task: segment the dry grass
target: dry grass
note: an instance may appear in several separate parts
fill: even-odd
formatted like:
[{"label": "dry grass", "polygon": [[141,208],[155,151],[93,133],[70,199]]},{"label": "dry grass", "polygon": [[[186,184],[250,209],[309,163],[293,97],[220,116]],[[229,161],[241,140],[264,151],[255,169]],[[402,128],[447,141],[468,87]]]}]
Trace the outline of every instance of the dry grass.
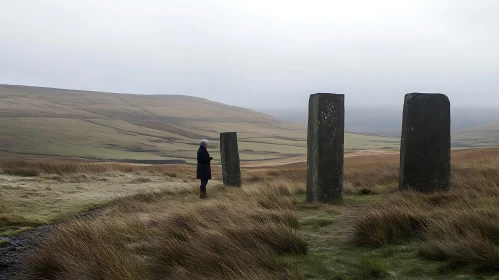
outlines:
[{"label": "dry grass", "polygon": [[84,212],[91,208],[107,206],[113,200],[136,195],[149,196],[154,193],[162,193],[172,197],[178,195],[183,195],[194,188],[196,192],[199,185],[194,181],[195,171],[183,171],[176,177],[160,174],[169,172],[178,167],[165,167],[156,174],[146,171],[134,171],[130,173],[111,171],[107,173],[80,173],[70,174],[66,173],[62,175],[41,173],[38,177],[24,177],[0,174],[0,236],[11,234],[11,227],[32,227],[37,225],[55,222],[72,215]]},{"label": "dry grass", "polygon": [[410,192],[393,194],[378,204],[367,206],[363,211],[354,221],[353,241],[360,245],[380,245],[398,243],[416,240],[420,242],[419,254],[425,258],[443,260],[448,260],[451,264],[468,265],[480,270],[499,270],[499,206],[497,202],[499,198],[499,150],[479,150],[474,152],[466,151],[454,153],[452,169],[452,186],[449,192],[426,194]]},{"label": "dry grass", "polygon": [[[319,242],[326,254],[332,250],[331,244],[347,247],[336,249],[343,255],[350,253],[355,260],[348,266],[357,271],[362,271],[362,278],[387,278],[393,270],[381,259],[372,260],[360,258],[362,250],[376,250],[387,244],[410,244],[414,254],[429,260],[447,261],[450,267],[467,266],[480,271],[497,271],[499,262],[499,150],[453,151],[452,190],[444,193],[421,194],[412,192],[397,193],[399,155],[360,156],[345,159],[345,188],[346,200],[344,205],[301,204],[305,195],[306,163],[297,163],[283,166],[243,168],[243,189],[227,189],[211,181],[208,188],[209,200],[201,201],[197,199],[197,184],[175,190],[165,188],[118,199],[100,216],[94,219],[74,219],[62,225],[56,233],[48,238],[28,262],[25,279],[293,279],[303,279],[303,275],[285,259],[290,255],[300,255],[307,252],[307,246],[296,232],[299,225],[306,228],[316,240],[320,234],[334,234],[335,239],[344,238],[345,243]],[[40,174],[37,178],[19,178],[26,180],[54,177],[53,182],[59,184],[77,176],[85,175],[87,180],[96,174],[106,174],[111,180],[127,171],[126,182],[139,185],[156,183],[157,178],[149,175],[177,171],[175,181],[193,180],[185,174],[193,174],[194,168],[189,166],[163,166],[155,167],[135,165],[125,171],[120,164],[102,164],[111,166],[93,171],[49,171],[36,167]],[[318,262],[329,258],[316,253],[308,265],[313,268]],[[353,207],[348,203],[368,203],[362,207]],[[351,219],[352,231],[348,231],[347,214]],[[296,212],[302,217],[298,222]],[[309,255],[318,248],[311,248]],[[338,217],[345,216],[344,223]]]},{"label": "dry grass", "polygon": [[297,225],[297,220],[292,211],[293,199],[289,196],[283,197],[280,189],[268,188],[264,192],[248,194],[238,189],[225,190],[216,200],[182,203],[158,199],[128,198],[112,207],[106,215],[93,219],[75,219],[61,226],[55,234],[49,237],[29,260],[23,279],[225,279],[298,279],[299,274],[280,259],[278,255],[289,254],[305,254],[307,250],[306,244],[296,234],[294,229]]},{"label": "dry grass", "polygon": [[344,194],[378,194],[395,192],[398,188],[399,164],[399,155],[395,154],[386,154],[388,155],[368,156],[363,156],[348,158],[345,161],[345,173]]},{"label": "dry grass", "polygon": [[4,161],[0,163],[0,171],[8,175],[30,177],[35,177],[44,174],[56,174],[60,176],[78,174],[96,174],[121,172],[126,173],[141,172],[156,175],[164,175],[172,177],[176,177],[180,174],[193,173],[195,172],[195,167],[188,165],[149,165],[139,164],[117,163],[92,163],[65,161]]},{"label": "dry grass", "polygon": [[[344,194],[349,195],[364,194],[379,194],[396,192],[398,188],[398,162],[399,156],[395,154],[382,154],[373,156],[362,156],[350,157],[345,159],[345,173]],[[306,163],[295,163],[285,165],[261,168],[247,168],[243,170],[243,183],[250,184],[279,184],[287,186],[293,194],[306,194],[306,178],[307,174]]]}]

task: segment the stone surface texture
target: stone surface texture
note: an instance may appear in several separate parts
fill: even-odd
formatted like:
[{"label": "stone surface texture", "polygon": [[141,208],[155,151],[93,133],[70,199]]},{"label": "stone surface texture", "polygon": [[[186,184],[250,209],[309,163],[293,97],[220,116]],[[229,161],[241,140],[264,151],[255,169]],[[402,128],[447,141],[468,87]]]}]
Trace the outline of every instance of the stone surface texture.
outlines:
[{"label": "stone surface texture", "polygon": [[307,143],[307,193],[306,198],[308,202],[334,202],[342,199],[344,174],[344,95],[342,94],[319,93],[310,95],[309,104],[309,113]]},{"label": "stone surface texture", "polygon": [[399,190],[413,190],[421,192],[445,191],[450,189],[451,160],[451,136],[450,129],[451,125],[450,110],[450,103],[448,97],[443,94],[408,93],[405,97],[403,113],[403,121],[401,138]]},{"label": "stone surface texture", "polygon": [[241,181],[240,162],[236,132],[225,132],[220,134],[220,148],[222,168],[223,177],[223,181],[224,185],[231,186],[241,186]]}]

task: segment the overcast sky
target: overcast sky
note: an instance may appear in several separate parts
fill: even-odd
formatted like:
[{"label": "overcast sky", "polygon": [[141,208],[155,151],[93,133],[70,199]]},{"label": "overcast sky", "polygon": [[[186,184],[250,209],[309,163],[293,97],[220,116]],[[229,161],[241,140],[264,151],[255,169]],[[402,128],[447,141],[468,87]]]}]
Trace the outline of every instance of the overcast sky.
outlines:
[{"label": "overcast sky", "polygon": [[198,96],[230,104],[254,108],[270,108],[307,106],[309,93],[332,92],[345,93],[348,105],[400,105],[406,92],[442,92],[448,94],[453,105],[499,106],[499,1],[491,0],[364,0],[224,0],[43,0],[0,0],[0,83],[148,94],[180,94]]}]

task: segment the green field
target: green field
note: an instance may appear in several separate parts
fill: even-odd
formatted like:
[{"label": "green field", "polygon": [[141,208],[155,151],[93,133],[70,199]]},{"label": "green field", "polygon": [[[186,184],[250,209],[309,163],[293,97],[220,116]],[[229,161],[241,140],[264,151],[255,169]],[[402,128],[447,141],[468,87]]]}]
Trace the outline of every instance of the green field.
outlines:
[{"label": "green field", "polygon": [[[18,157],[51,156],[97,160],[178,160],[193,163],[199,141],[204,138],[212,140],[210,148],[214,157],[218,160],[219,132],[235,131],[238,133],[239,145],[242,160],[260,160],[302,155],[306,154],[306,125],[282,121],[265,114],[238,107],[230,106],[195,97],[167,95],[143,95],[121,94],[16,86],[0,86],[0,151],[3,157]],[[345,149],[395,148],[398,144],[399,139],[346,133],[345,138]]]}]

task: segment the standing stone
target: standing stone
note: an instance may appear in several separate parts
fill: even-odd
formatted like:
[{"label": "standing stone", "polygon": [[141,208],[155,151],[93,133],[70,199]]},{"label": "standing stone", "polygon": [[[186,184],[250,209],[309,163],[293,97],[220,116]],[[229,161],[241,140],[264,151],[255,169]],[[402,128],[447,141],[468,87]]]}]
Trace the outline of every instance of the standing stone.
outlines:
[{"label": "standing stone", "polygon": [[344,94],[317,93],[310,96],[309,103],[308,133],[307,142],[307,202],[329,202],[342,200],[344,165]]},{"label": "standing stone", "polygon": [[401,141],[400,156],[400,165],[399,190],[413,190],[421,192],[445,191],[450,189],[450,172],[451,166],[450,159],[451,155],[450,116],[450,103],[448,97],[443,94],[434,94],[410,93],[405,95]]},{"label": "standing stone", "polygon": [[238,147],[237,138],[237,132],[226,132],[220,134],[220,148],[222,168],[223,177],[223,181],[224,185],[231,186],[241,186],[241,180],[240,163]]}]

